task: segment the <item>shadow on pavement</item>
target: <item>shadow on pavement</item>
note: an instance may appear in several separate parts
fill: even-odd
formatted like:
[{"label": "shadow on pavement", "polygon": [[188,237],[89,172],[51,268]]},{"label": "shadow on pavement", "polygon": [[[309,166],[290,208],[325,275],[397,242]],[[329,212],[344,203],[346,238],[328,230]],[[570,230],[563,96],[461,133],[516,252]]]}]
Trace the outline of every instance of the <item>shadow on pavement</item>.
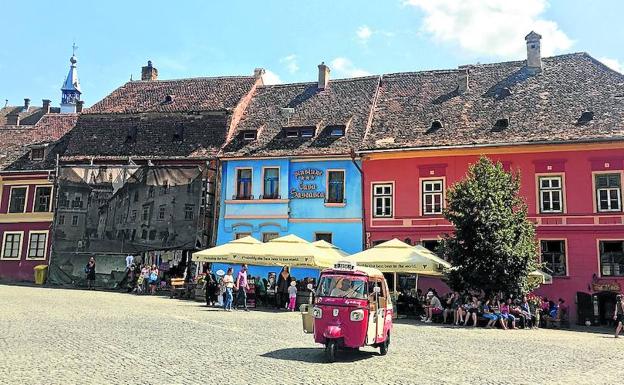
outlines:
[{"label": "shadow on pavement", "polygon": [[[289,361],[295,361],[313,363],[326,363],[326,360],[323,347],[317,348],[289,348],[276,350],[260,355],[263,357]],[[353,349],[347,350],[340,350],[337,352],[336,359],[337,362],[355,362],[367,359],[377,355],[377,353],[365,351],[361,351]]]}]

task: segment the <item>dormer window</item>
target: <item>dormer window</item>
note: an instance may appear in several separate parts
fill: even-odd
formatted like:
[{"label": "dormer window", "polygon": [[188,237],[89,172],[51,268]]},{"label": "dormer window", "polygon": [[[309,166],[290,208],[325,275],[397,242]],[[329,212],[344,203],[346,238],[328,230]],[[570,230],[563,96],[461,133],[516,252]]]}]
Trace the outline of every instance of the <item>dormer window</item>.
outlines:
[{"label": "dormer window", "polygon": [[172,103],[173,101],[173,96],[168,94],[168,95],[165,96],[163,103]]},{"label": "dormer window", "polygon": [[586,124],[593,120],[594,116],[594,113],[591,111],[584,111],[578,119],[578,124]]},{"label": "dormer window", "polygon": [[257,132],[255,131],[244,131],[243,134],[243,140],[248,141],[252,141],[257,139]]},{"label": "dormer window", "polygon": [[509,119],[507,118],[503,118],[497,120],[492,130],[495,131],[501,131],[509,127]]},{"label": "dormer window", "polygon": [[179,125],[178,125],[173,135],[172,141],[176,142],[180,142],[183,141],[184,127],[185,126]]},{"label": "dormer window", "polygon": [[345,134],[345,126],[343,125],[336,125],[334,126],[330,126],[329,129],[329,135],[332,137],[343,137]]},{"label": "dormer window", "polygon": [[138,127],[134,126],[128,128],[125,143],[134,143],[136,142],[137,128]]},{"label": "dormer window", "polygon": [[31,160],[36,161],[38,161],[43,160],[45,153],[45,149],[43,148],[32,148],[31,151]]},{"label": "dormer window", "polygon": [[314,135],[314,129],[312,128],[304,128],[300,129],[300,134],[302,138],[312,138]]},{"label": "dormer window", "polygon": [[297,138],[299,135],[299,131],[296,129],[287,129],[285,132],[287,138]]},{"label": "dormer window", "polygon": [[430,128],[426,131],[429,133],[434,132],[444,127],[441,121],[439,120],[433,120],[431,123]]}]

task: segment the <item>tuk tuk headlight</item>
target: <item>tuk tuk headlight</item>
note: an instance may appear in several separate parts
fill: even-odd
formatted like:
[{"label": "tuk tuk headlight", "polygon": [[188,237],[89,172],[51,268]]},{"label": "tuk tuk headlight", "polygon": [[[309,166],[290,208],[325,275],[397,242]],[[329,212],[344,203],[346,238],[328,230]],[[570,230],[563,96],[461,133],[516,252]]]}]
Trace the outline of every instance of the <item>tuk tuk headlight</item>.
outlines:
[{"label": "tuk tuk headlight", "polygon": [[313,317],[318,319],[322,318],[322,309],[318,307],[314,307],[313,310]]},{"label": "tuk tuk headlight", "polygon": [[353,310],[350,314],[350,320],[353,321],[362,321],[364,318],[364,311],[361,309],[357,309],[359,310]]}]

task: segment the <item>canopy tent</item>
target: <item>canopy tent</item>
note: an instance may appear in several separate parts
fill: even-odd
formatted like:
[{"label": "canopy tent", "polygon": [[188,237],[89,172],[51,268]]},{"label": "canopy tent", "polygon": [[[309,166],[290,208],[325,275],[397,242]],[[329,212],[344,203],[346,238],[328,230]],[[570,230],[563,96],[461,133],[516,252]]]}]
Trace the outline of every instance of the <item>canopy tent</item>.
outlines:
[{"label": "canopy tent", "polygon": [[193,254],[193,261],[240,264],[245,263],[259,265],[324,268],[332,266],[337,260],[344,259],[346,253],[330,243],[322,241],[311,243],[295,235],[291,234],[263,243],[250,236],[229,242],[225,244],[198,252]]},{"label": "canopy tent", "polygon": [[395,238],[389,241],[380,244],[364,251],[351,255],[346,259],[354,262],[358,265],[376,268],[384,272],[395,273],[408,273],[438,277],[442,277],[444,269],[449,269],[451,265],[427,249],[421,246],[412,246]]},{"label": "canopy tent", "polygon": [[530,272],[528,277],[529,281],[535,282],[541,285],[542,284],[552,284],[553,280],[552,275],[549,274],[541,270],[537,269],[537,270]]}]

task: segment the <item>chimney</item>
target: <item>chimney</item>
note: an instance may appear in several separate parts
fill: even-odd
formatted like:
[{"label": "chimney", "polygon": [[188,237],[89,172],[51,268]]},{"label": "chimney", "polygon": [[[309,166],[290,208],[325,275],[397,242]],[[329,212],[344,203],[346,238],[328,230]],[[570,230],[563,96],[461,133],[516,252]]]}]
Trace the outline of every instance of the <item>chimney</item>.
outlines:
[{"label": "chimney", "polygon": [[318,67],[319,72],[318,73],[318,89],[323,90],[327,88],[329,82],[330,68],[322,62]]},{"label": "chimney", "polygon": [[44,99],[42,101],[42,109],[44,114],[46,114],[50,113],[50,109],[51,101],[52,100]]},{"label": "chimney", "polygon": [[76,113],[81,113],[83,109],[84,101],[80,100],[79,100],[77,101],[76,102]]},{"label": "chimney", "polygon": [[24,107],[23,111],[26,112],[28,112],[30,105],[30,99],[28,98],[24,98]]},{"label": "chimney", "polygon": [[531,71],[535,73],[542,71],[542,65],[540,49],[540,43],[542,36],[533,31],[531,31],[525,38],[527,46],[527,68]]},{"label": "chimney", "polygon": [[254,76],[257,80],[257,78],[261,78],[266,72],[264,68],[255,68],[254,71]]},{"label": "chimney", "polygon": [[13,111],[7,115],[7,124],[9,125],[13,125],[18,126],[20,122],[20,119],[19,112],[15,111]]},{"label": "chimney", "polygon": [[150,81],[157,80],[158,76],[158,70],[154,67],[152,66],[152,62],[148,60],[147,66],[142,67],[141,78],[141,80],[146,81]]},{"label": "chimney", "polygon": [[457,89],[459,94],[463,94],[469,91],[469,70],[466,68],[460,68],[458,73],[457,80]]}]

